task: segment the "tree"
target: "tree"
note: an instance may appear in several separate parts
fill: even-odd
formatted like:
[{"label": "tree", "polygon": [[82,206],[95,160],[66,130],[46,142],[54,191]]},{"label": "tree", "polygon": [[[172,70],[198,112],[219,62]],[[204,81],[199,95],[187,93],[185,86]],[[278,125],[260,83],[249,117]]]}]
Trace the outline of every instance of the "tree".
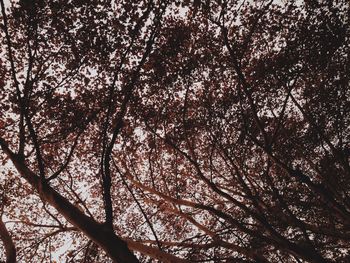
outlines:
[{"label": "tree", "polygon": [[14,262],[13,255],[20,261],[50,261],[59,254],[61,262],[204,262],[347,262],[349,258],[350,223],[349,110],[349,23],[350,5],[345,1],[247,1],[68,1],[18,1],[7,10],[1,0],[2,19],[0,84],[1,90],[0,119],[2,218],[0,222],[0,235],[8,262]]}]

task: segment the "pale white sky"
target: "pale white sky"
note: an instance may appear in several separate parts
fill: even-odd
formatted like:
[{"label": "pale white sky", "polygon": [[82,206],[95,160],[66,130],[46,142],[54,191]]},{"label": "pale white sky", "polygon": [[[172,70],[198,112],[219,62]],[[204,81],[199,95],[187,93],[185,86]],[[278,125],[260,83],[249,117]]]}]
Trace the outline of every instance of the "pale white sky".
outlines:
[{"label": "pale white sky", "polygon": [[6,7],[8,6],[11,1],[12,0],[4,0],[4,3]]}]

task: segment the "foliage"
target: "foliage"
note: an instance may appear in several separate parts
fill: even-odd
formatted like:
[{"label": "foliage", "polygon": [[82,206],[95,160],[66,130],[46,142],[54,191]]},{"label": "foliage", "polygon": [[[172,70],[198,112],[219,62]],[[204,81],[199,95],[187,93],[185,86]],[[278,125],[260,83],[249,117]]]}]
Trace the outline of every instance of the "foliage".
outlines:
[{"label": "foliage", "polygon": [[21,0],[12,3],[7,10],[1,0],[0,115],[1,207],[0,233],[4,252],[1,256],[10,262],[14,247],[18,262],[207,262],[348,262],[350,258],[350,165],[349,100],[350,8],[348,1],[305,0],[301,1],[243,1],[239,0],[193,1],[144,0],[124,1]]}]

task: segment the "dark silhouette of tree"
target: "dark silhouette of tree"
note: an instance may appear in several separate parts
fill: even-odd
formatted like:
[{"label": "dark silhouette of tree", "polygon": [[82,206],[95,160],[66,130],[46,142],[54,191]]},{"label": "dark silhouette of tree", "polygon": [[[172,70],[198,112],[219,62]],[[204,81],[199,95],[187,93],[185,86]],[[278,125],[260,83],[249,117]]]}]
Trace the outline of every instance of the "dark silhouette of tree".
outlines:
[{"label": "dark silhouette of tree", "polygon": [[0,236],[4,253],[0,255],[9,262],[50,262],[59,255],[62,262],[346,262],[350,259],[350,165],[349,101],[350,53],[350,4],[346,1],[305,0],[301,1],[205,1],[178,1],[156,0],[120,1],[20,0],[6,9],[5,2],[1,0],[0,94],[1,197]]}]

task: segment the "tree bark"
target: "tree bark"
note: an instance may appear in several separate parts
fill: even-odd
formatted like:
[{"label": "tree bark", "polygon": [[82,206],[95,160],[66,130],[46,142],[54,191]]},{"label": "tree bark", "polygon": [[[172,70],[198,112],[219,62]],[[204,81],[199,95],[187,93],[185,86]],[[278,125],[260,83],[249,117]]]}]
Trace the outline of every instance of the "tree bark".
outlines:
[{"label": "tree bark", "polygon": [[84,233],[94,242],[100,246],[110,257],[115,262],[126,263],[137,263],[139,262],[135,255],[130,251],[125,241],[124,241],[103,225],[86,215],[57,192],[38,176],[33,172],[22,162],[20,158],[9,149],[4,141],[0,141],[3,150],[11,160],[19,173],[30,185],[38,191],[42,199],[49,203],[51,205],[68,221]]},{"label": "tree bark", "polygon": [[0,217],[0,238],[2,241],[5,248],[6,262],[7,263],[16,263],[16,249],[12,239],[5,225],[2,220],[1,215]]},{"label": "tree bark", "polygon": [[179,258],[153,247],[147,246],[137,242],[129,240],[126,242],[121,238],[117,236],[114,232],[103,224],[101,224],[90,217],[86,215],[56,191],[26,166],[22,159],[9,149],[6,142],[0,137],[0,146],[5,153],[11,160],[19,173],[33,188],[37,190],[43,200],[47,202],[57,210],[64,218],[81,231],[109,255],[109,256],[114,262],[127,263],[138,263],[138,260],[131,250],[134,250],[159,260],[162,262],[177,263],[184,263],[189,261]]}]

